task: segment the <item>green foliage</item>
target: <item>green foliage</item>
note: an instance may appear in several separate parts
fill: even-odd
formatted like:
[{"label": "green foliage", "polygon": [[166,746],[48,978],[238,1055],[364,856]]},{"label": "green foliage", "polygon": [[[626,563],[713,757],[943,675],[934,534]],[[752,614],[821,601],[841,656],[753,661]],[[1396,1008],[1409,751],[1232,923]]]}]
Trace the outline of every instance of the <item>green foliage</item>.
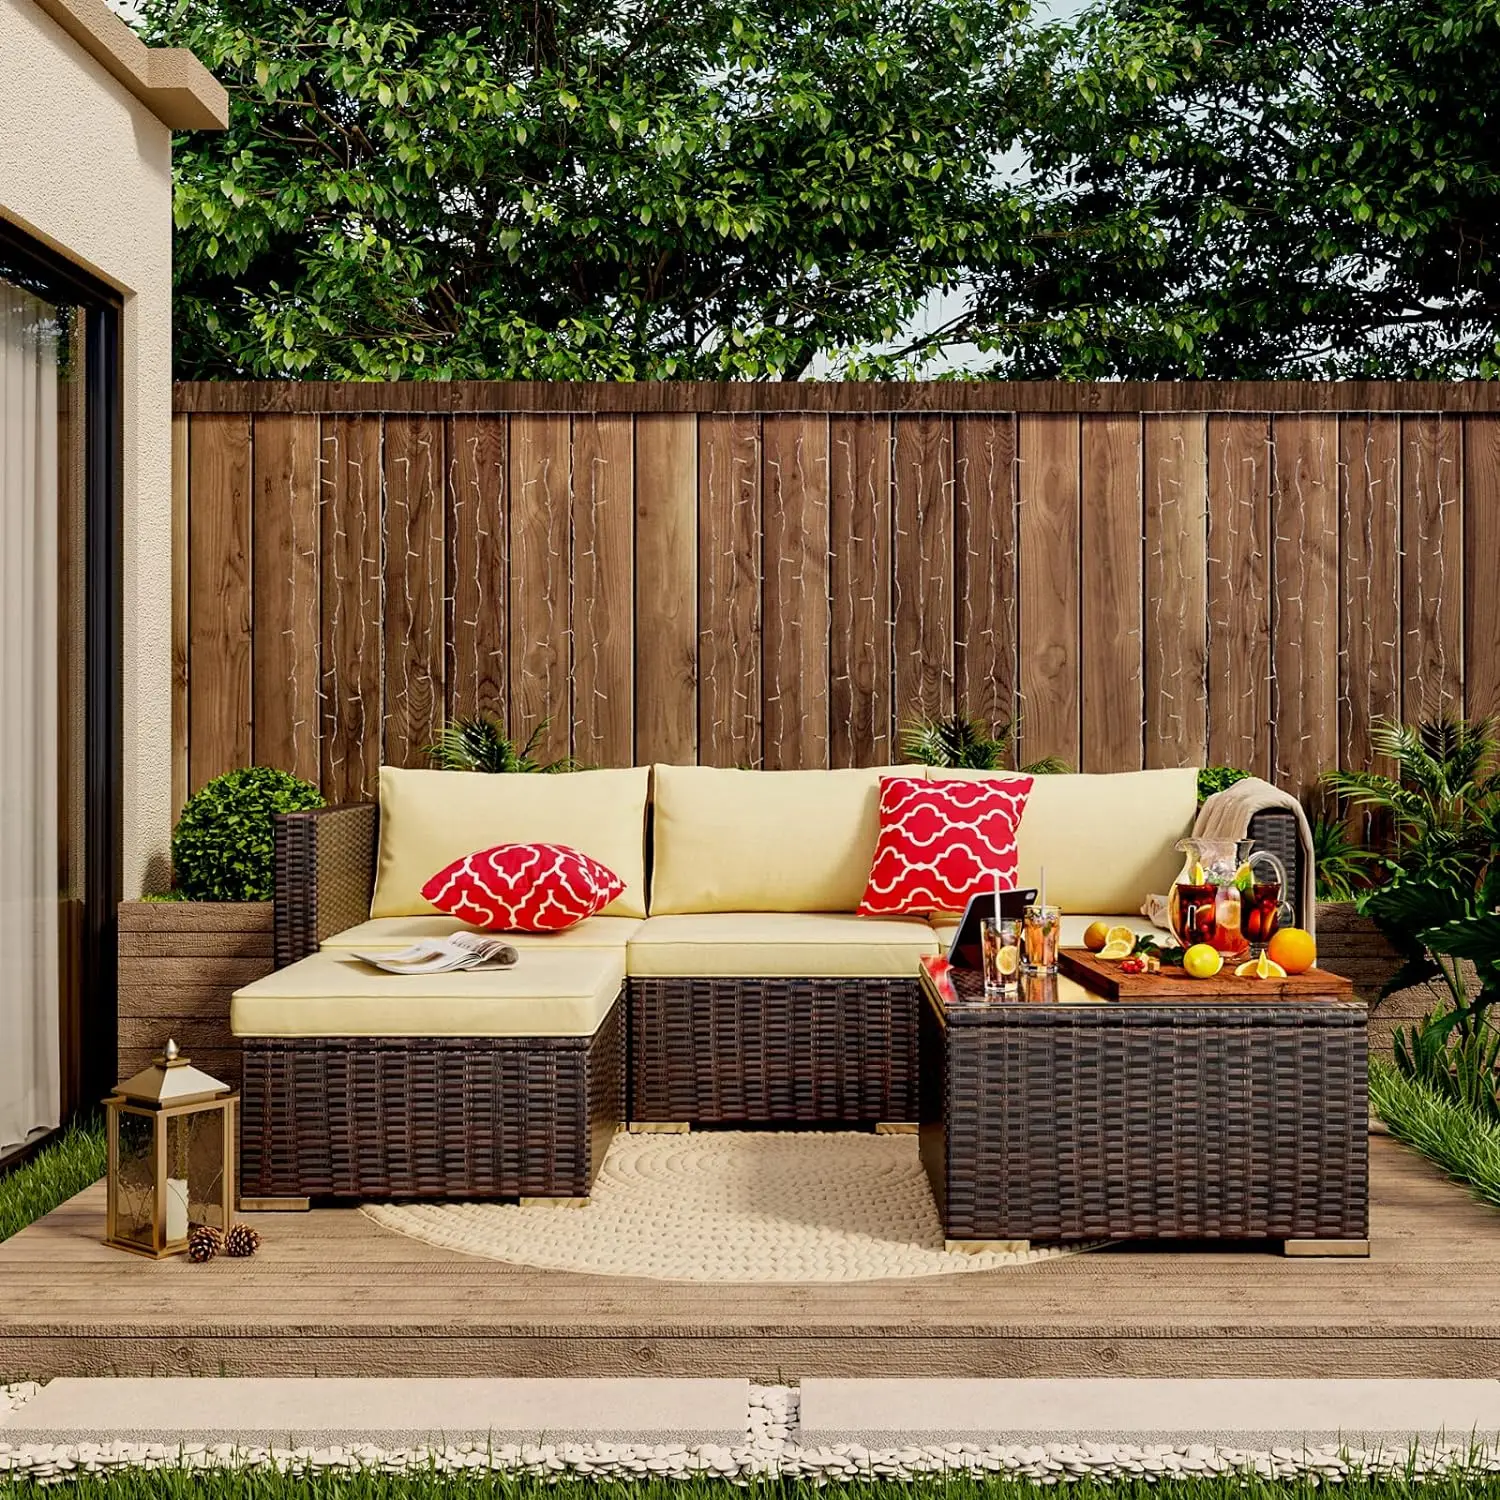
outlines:
[{"label": "green foliage", "polygon": [[1316,895],[1319,900],[1333,902],[1351,902],[1364,887],[1378,862],[1378,856],[1355,838],[1345,817],[1329,812],[1311,819],[1311,827],[1316,879]]},{"label": "green foliage", "polygon": [[[838,366],[895,337],[929,293],[961,284],[971,266],[1023,261],[1038,227],[1027,197],[993,168],[1021,127],[1010,38],[1027,5],[979,0],[708,0],[683,5],[554,0],[520,6],[457,0],[321,0],[297,8],[272,0],[144,0],[137,28],[149,42],[191,47],[230,90],[230,129],[181,137],[174,153],[177,374],[186,377],[641,379],[796,378],[820,357]],[[895,355],[862,359],[865,374],[899,368]]]},{"label": "green foliage", "polygon": [[1046,30],[1025,64],[1051,84],[1050,100],[1025,136],[1030,163],[1056,229],[1020,277],[1008,265],[982,271],[970,331],[1003,374],[1079,378],[1494,377],[1500,370],[1495,222],[1500,214],[1500,5],[1491,0],[1097,0],[1078,22]]},{"label": "green foliage", "polygon": [[1242,780],[1250,778],[1251,773],[1243,769],[1227,766],[1212,766],[1199,769],[1197,781],[1197,800],[1200,807],[1211,796]]},{"label": "green foliage", "polygon": [[55,1141],[8,1175],[0,1176],[0,1242],[5,1240],[104,1176],[106,1168],[106,1138],[103,1124],[96,1119],[69,1126]]},{"label": "green foliage", "polygon": [[921,716],[909,720],[901,729],[899,739],[900,753],[910,762],[953,769],[998,770],[1016,770],[1031,775],[1068,773],[1070,766],[1058,757],[1045,757],[1021,767],[1014,765],[1017,724],[1003,723],[991,729],[982,722],[959,713],[936,718]]},{"label": "green foliage", "polygon": [[206,901],[263,901],[272,899],[274,884],[272,815],[323,806],[325,800],[315,787],[289,773],[265,766],[230,771],[208,782],[186,802],[172,838],[174,886],[183,899]]},{"label": "green foliage", "polygon": [[547,762],[538,760],[535,753],[550,721],[542,719],[519,750],[509,737],[504,723],[493,715],[454,718],[443,725],[437,741],[423,750],[437,768],[446,770],[497,773],[555,773],[576,770],[576,764],[570,757]]},{"label": "green foliage", "polygon": [[1478,1113],[1447,1090],[1434,1090],[1421,1078],[1372,1058],[1369,1067],[1369,1093],[1372,1107],[1394,1136],[1422,1153],[1454,1179],[1468,1185],[1479,1200],[1500,1208],[1500,1119]]},{"label": "green foliage", "polygon": [[1447,987],[1461,1012],[1469,1003],[1461,971],[1425,940],[1427,931],[1454,921],[1466,921],[1500,905],[1500,786],[1493,721],[1437,718],[1414,726],[1377,718],[1370,733],[1373,753],[1394,762],[1394,775],[1372,772],[1329,772],[1323,782],[1344,803],[1357,810],[1374,810],[1390,821],[1394,847],[1370,863],[1376,883],[1356,897],[1360,910],[1373,917],[1404,959],[1384,993],[1439,978]]},{"label": "green foliage", "polygon": [[[543,1475],[419,1468],[393,1474],[373,1466],[348,1471],[291,1466],[285,1469],[195,1468],[186,1462],[151,1468],[128,1466],[93,1474],[80,1467],[66,1476],[65,1491],[70,1500],[743,1500],[1014,1500],[1049,1500],[1059,1487],[1008,1474],[949,1474],[906,1480],[767,1477],[742,1481],[692,1473],[680,1478],[645,1477],[628,1481],[570,1474]],[[1311,1473],[1295,1479],[1265,1478],[1249,1466],[1219,1474],[1186,1477],[1117,1475],[1070,1478],[1064,1491],[1070,1500],[1321,1500],[1332,1488],[1340,1500],[1500,1500],[1500,1477],[1486,1471],[1482,1453],[1437,1469],[1394,1454],[1393,1473],[1364,1473],[1356,1461],[1332,1483]],[[6,1500],[57,1500],[58,1481],[9,1477]]]}]

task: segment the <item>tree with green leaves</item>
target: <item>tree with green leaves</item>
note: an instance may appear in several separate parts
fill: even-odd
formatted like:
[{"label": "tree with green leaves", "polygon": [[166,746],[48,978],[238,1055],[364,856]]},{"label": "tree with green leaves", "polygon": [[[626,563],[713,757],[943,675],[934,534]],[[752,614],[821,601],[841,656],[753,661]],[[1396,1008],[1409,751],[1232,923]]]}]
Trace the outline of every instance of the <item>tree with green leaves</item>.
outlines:
[{"label": "tree with green leaves", "polygon": [[139,27],[151,42],[192,47],[230,89],[230,129],[183,137],[176,146],[176,369],[183,378],[796,378],[820,357],[829,369],[889,374],[898,364],[864,356],[899,333],[928,294],[1016,255],[1033,220],[1026,195],[998,181],[993,165],[1031,107],[1017,98],[1012,39],[1027,7],[976,0],[541,0],[522,5],[468,0],[322,0],[297,8],[274,0],[146,0]]},{"label": "tree with green leaves", "polygon": [[1500,0],[1103,0],[1075,23],[1045,30],[1028,52],[1034,96],[1050,98],[1024,137],[1032,172],[1049,205],[1051,228],[1029,265],[982,268],[967,329],[1000,373],[1088,378],[1489,377],[1500,373],[1500,271],[1496,262],[1500,204]]}]

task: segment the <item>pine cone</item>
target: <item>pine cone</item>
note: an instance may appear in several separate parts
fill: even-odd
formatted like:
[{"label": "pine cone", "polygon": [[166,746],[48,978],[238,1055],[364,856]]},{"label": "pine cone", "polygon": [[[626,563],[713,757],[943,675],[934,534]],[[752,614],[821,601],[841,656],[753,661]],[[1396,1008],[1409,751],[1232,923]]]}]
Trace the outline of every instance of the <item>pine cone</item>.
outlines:
[{"label": "pine cone", "polygon": [[192,1263],[200,1264],[209,1261],[224,1248],[224,1236],[217,1227],[205,1224],[195,1227],[190,1234],[188,1244],[188,1256]]},{"label": "pine cone", "polygon": [[224,1242],[225,1253],[232,1258],[244,1258],[252,1256],[260,1246],[260,1236],[256,1230],[244,1223],[237,1223],[229,1230]]}]

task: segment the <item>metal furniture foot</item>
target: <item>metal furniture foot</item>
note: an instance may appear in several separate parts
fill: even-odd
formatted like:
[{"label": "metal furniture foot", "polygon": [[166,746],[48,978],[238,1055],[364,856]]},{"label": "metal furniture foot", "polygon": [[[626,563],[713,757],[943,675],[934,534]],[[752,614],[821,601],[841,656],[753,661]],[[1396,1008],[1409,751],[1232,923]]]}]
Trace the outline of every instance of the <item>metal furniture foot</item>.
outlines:
[{"label": "metal furniture foot", "polygon": [[691,1122],[655,1121],[631,1121],[628,1127],[631,1134],[685,1134],[691,1131]]},{"label": "metal furniture foot", "polygon": [[918,1122],[892,1121],[876,1122],[874,1129],[877,1135],[910,1135],[918,1134],[920,1128]]},{"label": "metal furniture foot", "polygon": [[951,1253],[979,1254],[995,1252],[1029,1252],[1032,1242],[1028,1239],[986,1240],[958,1239],[946,1239],[945,1250]]},{"label": "metal furniture foot", "polygon": [[520,1207],[538,1207],[583,1208],[588,1206],[591,1201],[589,1195],[578,1197],[532,1197],[523,1196],[518,1199]]},{"label": "metal furniture foot", "polygon": [[241,1197],[239,1201],[239,1210],[246,1212],[301,1212],[310,1210],[310,1199],[306,1197]]},{"label": "metal furniture foot", "polygon": [[1368,1239],[1288,1239],[1283,1242],[1283,1253],[1288,1256],[1319,1257],[1369,1257],[1370,1243]]}]

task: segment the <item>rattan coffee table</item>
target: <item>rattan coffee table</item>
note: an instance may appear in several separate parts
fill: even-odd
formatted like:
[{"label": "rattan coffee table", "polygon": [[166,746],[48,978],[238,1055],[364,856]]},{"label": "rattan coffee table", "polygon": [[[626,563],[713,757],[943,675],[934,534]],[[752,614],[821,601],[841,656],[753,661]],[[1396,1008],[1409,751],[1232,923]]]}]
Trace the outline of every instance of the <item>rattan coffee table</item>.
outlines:
[{"label": "rattan coffee table", "polygon": [[1342,979],[1329,975],[1325,994],[1261,1000],[1216,995],[1211,980],[1182,997],[1106,998],[1070,977],[1025,978],[1016,1000],[987,1000],[979,975],[924,958],[921,970],[919,1109],[921,1153],[951,1249],[979,1250],[1025,1243],[1141,1239],[1276,1240],[1288,1254],[1368,1255],[1366,1014]]}]

